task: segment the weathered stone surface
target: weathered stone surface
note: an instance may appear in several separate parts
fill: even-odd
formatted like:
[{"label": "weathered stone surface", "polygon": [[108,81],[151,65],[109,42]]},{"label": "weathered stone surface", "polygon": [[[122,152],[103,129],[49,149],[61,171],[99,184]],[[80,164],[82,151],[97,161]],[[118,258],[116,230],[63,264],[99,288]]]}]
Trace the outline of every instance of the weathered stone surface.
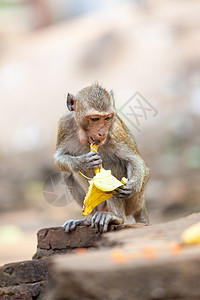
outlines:
[{"label": "weathered stone surface", "polygon": [[[49,266],[50,258],[43,258],[39,260],[26,261],[7,264],[0,268],[0,300],[36,300],[43,299],[43,295],[46,289],[50,277]],[[79,227],[73,232],[69,233],[65,233],[61,227],[57,228],[42,229],[38,233],[38,248],[37,255],[34,256],[38,258],[44,256],[48,256],[54,254],[62,254],[71,251],[73,251],[78,248],[94,248],[96,242],[100,240],[101,235],[91,228],[87,227]],[[121,226],[110,226],[110,230],[117,230],[128,227],[123,225]],[[143,226],[143,225],[136,224],[134,227]]]},{"label": "weathered stone surface", "polygon": [[46,289],[47,281],[50,277],[49,264],[49,258],[45,258],[40,260],[26,261],[14,263],[7,264],[1,267],[0,268],[0,300],[30,300],[37,299],[39,300],[42,296]]},{"label": "weathered stone surface", "polygon": [[[137,224],[130,226],[110,226],[109,230],[113,231],[101,235],[96,233],[94,229],[87,227],[78,227],[73,233],[65,233],[62,228],[51,228],[38,231],[38,251],[43,251],[44,255],[55,254],[62,254],[66,251],[76,252],[51,258],[43,258],[39,260],[26,261],[8,264],[0,268],[0,300],[37,300],[41,299],[52,300],[98,299],[117,300],[135,299],[140,300],[154,299],[173,300],[177,299],[190,300],[200,299],[200,246],[183,247],[180,243],[180,235],[184,229],[200,220],[200,213],[172,222],[147,226],[143,224]],[[48,293],[44,295],[45,288],[49,283],[50,273],[53,274],[53,280]],[[51,267],[49,272],[49,262],[52,262]],[[127,230],[118,230],[128,228]]]},{"label": "weathered stone surface", "polygon": [[50,276],[48,264],[49,260],[47,258],[43,259],[39,260],[41,261],[33,260],[7,264],[1,267],[0,268],[0,287],[12,286],[21,284],[32,283],[41,281],[46,280]]},{"label": "weathered stone surface", "polygon": [[100,234],[96,234],[94,230],[90,227],[78,226],[75,231],[68,233],[64,232],[64,230],[60,227],[42,229],[38,232],[37,236],[38,242],[37,247],[37,251],[33,258],[36,259],[46,256],[50,256],[54,254],[61,254],[69,252],[76,248],[85,248],[94,247],[96,242],[100,239]]},{"label": "weathered stone surface", "polygon": [[188,299],[192,297],[200,299],[200,285],[199,281],[200,271],[200,248],[196,246],[193,250],[188,249],[179,257],[170,255],[163,257],[159,257],[153,260],[147,260],[143,258],[132,260],[123,264],[118,264],[113,261],[109,251],[105,252],[89,254],[82,257],[71,257],[57,261],[57,265],[54,269],[56,273],[56,284],[51,294],[46,299],[50,300],[79,299],[81,294],[81,299],[128,299],[132,300],[161,299]]},{"label": "weathered stone surface", "polygon": [[[90,227],[78,226],[74,231],[67,233],[60,227],[42,229],[38,232],[37,236],[38,240],[37,251],[33,258],[38,259],[45,256],[50,256],[54,254],[61,254],[70,252],[77,248],[89,248],[96,247],[97,243],[101,238],[101,233],[96,233],[94,229]],[[136,228],[145,226],[145,224],[136,224],[132,225],[109,225],[109,231],[115,231],[128,228],[132,228],[132,227]]]},{"label": "weathered stone surface", "polygon": [[95,234],[94,230],[90,227],[78,226],[75,231],[68,233],[64,232],[63,228],[62,227],[43,229],[38,232],[38,247],[42,249],[48,249],[46,250],[52,249],[54,250],[68,248],[76,248],[89,247],[93,247],[95,242],[100,238],[100,234]]},{"label": "weathered stone surface", "polygon": [[113,233],[109,232],[103,235],[103,239],[98,242],[99,247],[101,243],[110,244],[124,244],[131,243],[136,247],[145,245],[150,244],[155,242],[168,243],[168,241],[180,241],[180,237],[182,232],[188,227],[193,224],[200,221],[200,213],[195,213],[185,217],[181,218],[170,222],[157,224],[152,225],[143,227],[135,227],[135,230],[128,230],[118,231]]},{"label": "weathered stone surface", "polygon": [[11,291],[9,291],[5,294],[0,295],[0,300],[33,300],[33,299],[30,292],[23,292],[25,293],[15,292],[14,293]]},{"label": "weathered stone surface", "polygon": [[42,294],[46,286],[46,282],[45,281],[41,281],[43,282],[28,284],[24,284],[0,288],[0,300],[16,300],[14,299],[26,300],[38,299],[38,296]]},{"label": "weathered stone surface", "polygon": [[120,239],[120,246],[109,249],[91,251],[80,253],[80,255],[71,254],[57,257],[53,259],[52,269],[54,274],[55,281],[46,297],[49,300],[101,299],[114,300],[127,299],[133,300],[162,299],[171,300],[180,299],[189,300],[200,299],[200,246],[191,246],[185,247],[179,244],[181,234],[184,229],[196,222],[200,221],[200,213],[176,221],[163,224],[159,224],[144,228],[138,228],[104,234],[102,240],[106,239],[109,243],[117,243]]}]

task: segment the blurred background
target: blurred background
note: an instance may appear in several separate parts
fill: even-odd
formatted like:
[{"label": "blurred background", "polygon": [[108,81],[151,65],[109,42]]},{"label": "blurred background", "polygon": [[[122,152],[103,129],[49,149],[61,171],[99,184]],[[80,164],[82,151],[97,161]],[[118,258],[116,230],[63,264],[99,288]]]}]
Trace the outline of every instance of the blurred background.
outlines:
[{"label": "blurred background", "polygon": [[[175,219],[200,210],[200,132],[200,2],[196,0],[135,0],[129,1],[121,0],[100,1],[84,0],[0,0],[0,99],[1,103],[0,116],[0,264],[19,260],[30,259],[36,249],[36,233],[41,228],[61,225],[69,218],[81,218],[81,209],[73,201],[69,204],[46,197],[43,192],[46,187],[46,179],[58,172],[53,161],[56,140],[58,119],[66,110],[65,101],[67,92],[76,94],[77,91],[97,80],[108,90],[113,89],[117,110],[135,136],[141,153],[151,171],[147,192],[147,202],[151,223],[161,222]],[[139,108],[130,111],[133,100],[147,107],[146,114]],[[61,183],[57,188],[58,195],[63,187]]]}]

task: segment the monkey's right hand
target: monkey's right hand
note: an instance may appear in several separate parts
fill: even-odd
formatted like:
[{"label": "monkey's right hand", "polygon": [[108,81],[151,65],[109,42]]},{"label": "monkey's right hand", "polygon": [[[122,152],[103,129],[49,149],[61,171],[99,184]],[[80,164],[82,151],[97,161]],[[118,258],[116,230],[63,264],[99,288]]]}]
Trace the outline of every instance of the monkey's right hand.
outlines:
[{"label": "monkey's right hand", "polygon": [[102,160],[98,153],[94,151],[92,151],[85,154],[81,155],[77,157],[76,158],[77,162],[76,166],[75,171],[82,171],[86,170],[95,169],[100,167],[102,163]]},{"label": "monkey's right hand", "polygon": [[63,224],[62,228],[63,228],[65,232],[69,232],[75,230],[77,226],[90,226],[91,224],[90,220],[84,220],[86,219],[78,220],[71,220],[71,219],[67,221]]}]

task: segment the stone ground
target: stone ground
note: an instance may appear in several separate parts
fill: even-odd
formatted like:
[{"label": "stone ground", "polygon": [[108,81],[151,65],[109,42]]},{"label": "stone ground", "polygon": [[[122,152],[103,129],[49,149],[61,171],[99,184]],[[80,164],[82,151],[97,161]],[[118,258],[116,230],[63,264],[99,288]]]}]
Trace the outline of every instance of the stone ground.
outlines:
[{"label": "stone ground", "polygon": [[79,299],[129,299],[133,300],[160,299],[173,300],[177,299],[190,300],[200,299],[200,245],[192,246],[182,246],[180,239],[181,233],[189,226],[200,221],[200,212],[175,221],[148,226],[140,224],[134,225],[127,229],[123,226],[110,226],[110,232],[101,235],[95,233],[95,230],[89,227],[78,227],[73,233],[66,233],[59,227],[41,229],[38,233],[38,242],[37,251],[32,260],[9,264],[0,267],[0,300],[63,300],[68,299],[72,300]]},{"label": "stone ground", "polygon": [[33,260],[25,261],[14,263],[7,264],[0,268],[0,300],[24,300],[41,299],[44,290],[47,285],[47,281],[50,277],[49,264],[49,258],[44,258],[40,260]]},{"label": "stone ground", "polygon": [[[180,299],[189,300],[200,299],[200,245],[196,246],[181,246],[180,241],[181,233],[189,226],[200,221],[200,213],[194,214],[176,221],[139,228],[135,228],[114,232],[105,233],[98,243],[98,247],[108,247],[93,251],[81,250],[75,254],[71,254],[57,257],[53,260],[51,268],[54,275],[54,281],[51,290],[45,299],[51,300],[80,299],[128,299],[132,300],[161,299]],[[109,247],[111,245],[116,245],[113,247]]]}]

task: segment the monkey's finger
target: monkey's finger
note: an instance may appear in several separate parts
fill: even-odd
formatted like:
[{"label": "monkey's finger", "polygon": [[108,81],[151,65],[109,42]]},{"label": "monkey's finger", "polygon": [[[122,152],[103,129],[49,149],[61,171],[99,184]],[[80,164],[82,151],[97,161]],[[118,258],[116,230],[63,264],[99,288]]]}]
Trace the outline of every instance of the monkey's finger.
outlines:
[{"label": "monkey's finger", "polygon": [[88,160],[88,162],[101,161],[102,163],[102,160],[100,156],[93,156],[95,157],[88,158],[87,162]]},{"label": "monkey's finger", "polygon": [[106,218],[106,214],[102,214],[101,219],[99,225],[99,229],[102,234],[103,231]]},{"label": "monkey's finger", "polygon": [[100,158],[100,155],[96,152],[92,151],[94,152],[89,152],[87,156],[88,160],[90,159],[91,160],[95,158]]},{"label": "monkey's finger", "polygon": [[128,183],[124,185],[117,189],[125,191],[126,190],[132,190],[133,189],[133,185],[132,182]]},{"label": "monkey's finger", "polygon": [[118,193],[117,198],[126,198],[128,196],[123,194],[119,194]]},{"label": "monkey's finger", "polygon": [[116,194],[120,193],[120,189],[118,188],[116,189],[112,192],[114,195],[118,195]]},{"label": "monkey's finger", "polygon": [[63,224],[62,228],[65,229],[65,228],[69,222],[73,221],[72,220],[68,220]]},{"label": "monkey's finger", "polygon": [[96,155],[98,153],[95,151],[91,151],[87,154],[92,155]]},{"label": "monkey's finger", "polygon": [[71,226],[73,223],[74,222],[70,222],[66,225],[65,232],[69,233],[71,230]]},{"label": "monkey's finger", "polygon": [[96,161],[87,165],[87,169],[95,169],[100,167],[102,163],[100,160],[98,161]]},{"label": "monkey's finger", "polygon": [[122,198],[127,197],[127,195],[122,193],[117,193],[112,195],[118,198]]},{"label": "monkey's finger", "polygon": [[88,221],[86,224],[85,220],[69,220],[63,225],[63,229],[65,229],[65,232],[69,232],[75,230],[77,226],[82,225],[90,226],[89,225],[91,224],[88,224]]},{"label": "monkey's finger", "polygon": [[98,213],[95,220],[95,228],[96,232],[99,232],[100,230],[100,223],[99,225],[101,217],[101,213]]},{"label": "monkey's finger", "polygon": [[124,198],[129,197],[130,193],[126,194],[120,194],[116,197],[119,198]]},{"label": "monkey's finger", "polygon": [[77,226],[90,226],[91,224],[90,220],[86,220],[82,219],[80,220],[76,220],[72,222],[71,223],[70,227],[70,231],[74,230]]},{"label": "monkey's finger", "polygon": [[100,158],[98,159],[96,159],[90,162],[90,164],[99,164],[100,163],[101,164],[102,163],[102,159]]},{"label": "monkey's finger", "polygon": [[94,223],[96,218],[97,212],[96,212],[92,218],[92,226],[91,224],[92,228],[94,228],[95,224]]},{"label": "monkey's finger", "polygon": [[84,220],[84,221],[83,225],[86,226],[90,226],[91,225],[91,221],[89,220]]},{"label": "monkey's finger", "polygon": [[133,191],[134,187],[135,186],[131,185],[126,187],[124,186],[122,190],[125,191]]},{"label": "monkey's finger", "polygon": [[111,218],[109,214],[107,214],[104,222],[103,232],[107,232],[109,223]]},{"label": "monkey's finger", "polygon": [[96,212],[92,219],[92,227],[95,228],[96,232],[100,231],[99,230],[99,222],[101,217],[101,213],[97,212]]},{"label": "monkey's finger", "polygon": [[117,198],[123,198],[128,197],[131,193],[131,191],[123,191],[121,192],[117,194],[116,193]]},{"label": "monkey's finger", "polygon": [[120,186],[120,190],[126,190],[130,189],[130,187],[125,185],[121,187]]},{"label": "monkey's finger", "polygon": [[113,195],[114,195],[118,196],[121,192],[122,194],[122,189],[120,188],[118,188],[113,191]]},{"label": "monkey's finger", "polygon": [[121,190],[121,193],[124,194],[130,194],[132,191],[132,189],[127,189],[125,190]]},{"label": "monkey's finger", "polygon": [[69,220],[65,222],[63,226],[64,231],[66,232],[70,232],[71,225],[73,222],[73,220]]},{"label": "monkey's finger", "polygon": [[87,154],[90,156],[100,155],[95,151],[91,151]]},{"label": "monkey's finger", "polygon": [[123,187],[119,187],[117,190],[118,193],[122,193],[126,194],[130,192],[132,192],[132,188],[130,187],[125,188]]},{"label": "monkey's finger", "polygon": [[75,222],[77,221],[73,221],[72,223],[71,221],[70,227],[70,231],[71,231],[75,230],[77,225],[79,224]]}]

